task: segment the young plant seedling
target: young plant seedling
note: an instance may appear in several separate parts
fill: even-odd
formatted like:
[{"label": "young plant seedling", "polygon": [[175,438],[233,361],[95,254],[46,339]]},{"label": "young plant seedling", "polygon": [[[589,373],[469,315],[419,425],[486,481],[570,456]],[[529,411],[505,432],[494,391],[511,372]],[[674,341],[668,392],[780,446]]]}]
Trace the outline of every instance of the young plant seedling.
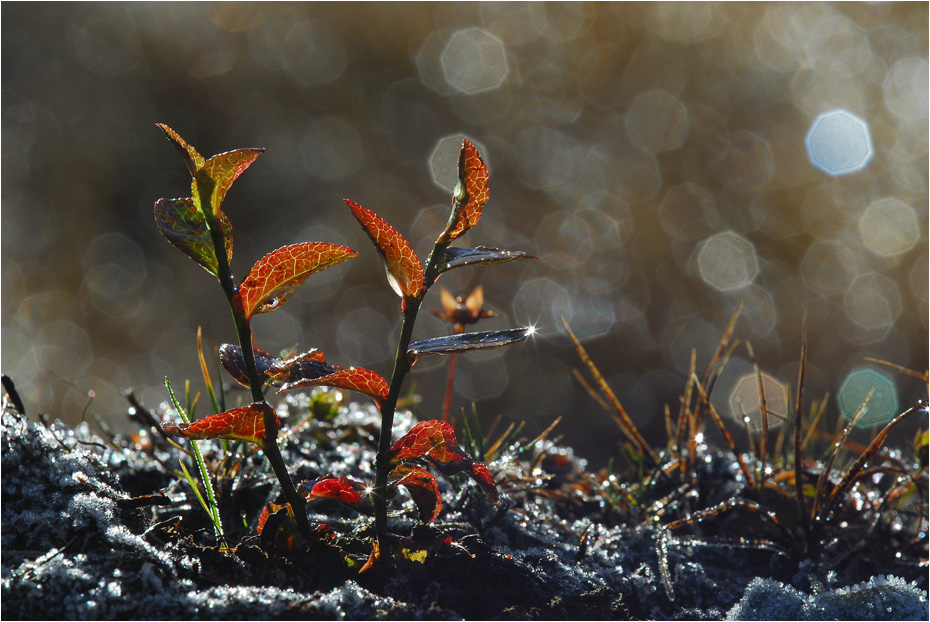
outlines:
[{"label": "young plant seedling", "polygon": [[[239,149],[205,159],[168,126],[158,124],[185,160],[192,178],[191,198],[159,200],[154,207],[157,227],[168,240],[218,279],[230,305],[239,345],[225,344],[220,348],[221,364],[238,382],[250,388],[252,403],[187,423],[162,426],[167,433],[192,439],[226,439],[253,442],[263,450],[282,488],[286,505],[269,504],[259,521],[259,533],[271,531],[271,542],[283,535],[289,549],[313,538],[305,507],[306,500],[331,497],[375,517],[377,537],[372,560],[376,559],[387,535],[387,502],[401,485],[408,490],[424,522],[434,521],[442,506],[438,483],[425,467],[429,465],[447,475],[464,472],[473,478],[495,504],[499,496],[489,470],[460,449],[450,424],[437,420],[422,421],[393,444],[391,431],[398,397],[407,373],[420,356],[498,347],[522,341],[534,330],[530,327],[491,332],[459,333],[410,344],[414,323],[425,293],[444,271],[472,264],[497,264],[531,257],[525,253],[486,248],[455,248],[450,244],[477,223],[488,196],[488,169],[473,146],[465,140],[458,162],[458,179],[448,224],[438,238],[424,268],[407,241],[378,215],[350,201],[345,201],[384,259],[389,284],[400,295],[403,322],[390,383],[375,372],[357,367],[344,368],[327,363],[322,351],[315,349],[284,360],[252,348],[251,317],[280,307],[310,275],[358,255],[353,249],[334,244],[315,241],[285,246],[258,260],[238,286],[234,282],[230,268],[232,256],[232,226],[221,208],[226,193],[237,177],[262,153],[263,149]],[[382,421],[374,484],[366,486],[347,478],[326,477],[294,487],[276,442],[279,425],[278,416],[263,396],[266,384],[282,391],[312,386],[332,386],[361,392],[372,398],[380,409]]]}]

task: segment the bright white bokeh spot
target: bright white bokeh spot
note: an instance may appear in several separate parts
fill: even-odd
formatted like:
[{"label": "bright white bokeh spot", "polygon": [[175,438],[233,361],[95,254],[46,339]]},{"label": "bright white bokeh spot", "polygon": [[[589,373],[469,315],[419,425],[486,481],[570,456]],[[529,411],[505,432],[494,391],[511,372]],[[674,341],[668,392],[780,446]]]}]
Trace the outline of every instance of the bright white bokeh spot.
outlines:
[{"label": "bright white bokeh spot", "polygon": [[807,151],[812,164],[831,175],[839,175],[851,173],[862,169],[869,161],[873,152],[868,126],[864,121],[844,110],[836,110],[821,115],[816,118],[806,138]]},{"label": "bright white bokeh spot", "polygon": [[491,90],[500,86],[506,77],[509,70],[504,45],[499,39],[486,30],[479,28],[470,28],[455,33],[450,39],[441,56],[441,64],[446,81],[454,88],[464,93],[473,94]]},{"label": "bright white bokeh spot", "polygon": [[710,237],[702,245],[696,257],[700,274],[703,280],[710,285],[720,290],[725,291],[743,287],[752,282],[758,271],[758,264],[754,247],[751,242],[732,232],[725,232]]}]

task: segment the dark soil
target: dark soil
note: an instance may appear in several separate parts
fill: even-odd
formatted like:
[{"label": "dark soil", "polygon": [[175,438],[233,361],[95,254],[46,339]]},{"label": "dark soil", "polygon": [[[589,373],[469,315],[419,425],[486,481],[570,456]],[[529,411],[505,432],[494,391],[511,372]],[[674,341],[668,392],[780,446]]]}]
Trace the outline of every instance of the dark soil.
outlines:
[{"label": "dark soil", "polygon": [[[224,526],[233,551],[219,550],[202,508],[172,471],[177,465],[177,452],[149,437],[139,448],[118,449],[86,432],[34,423],[8,407],[2,420],[2,619],[134,618],[139,619],[536,619],[928,619],[926,568],[909,558],[875,568],[876,554],[848,555],[841,566],[829,567],[777,552],[775,548],[733,539],[754,529],[724,517],[712,538],[697,529],[668,547],[669,575],[675,598],[670,600],[657,557],[656,531],[606,497],[571,450],[542,441],[531,447],[513,446],[489,466],[502,486],[503,502],[494,507],[469,480],[450,482],[444,494],[445,507],[434,525],[419,525],[399,499],[390,529],[428,552],[416,560],[401,555],[358,574],[370,553],[370,521],[331,501],[311,503],[311,524],[324,526],[319,540],[288,552],[255,535],[256,518],[266,503],[276,500],[277,488],[258,455],[241,456],[224,464],[236,474],[219,490]],[[328,423],[309,422],[290,437],[283,450],[295,478],[310,479],[329,473],[370,480],[375,412],[353,406]],[[719,479],[707,502],[726,499],[739,486],[732,457],[708,449],[707,469]],[[412,426],[412,417],[402,414],[399,429]],[[926,540],[914,553],[926,559]]]}]

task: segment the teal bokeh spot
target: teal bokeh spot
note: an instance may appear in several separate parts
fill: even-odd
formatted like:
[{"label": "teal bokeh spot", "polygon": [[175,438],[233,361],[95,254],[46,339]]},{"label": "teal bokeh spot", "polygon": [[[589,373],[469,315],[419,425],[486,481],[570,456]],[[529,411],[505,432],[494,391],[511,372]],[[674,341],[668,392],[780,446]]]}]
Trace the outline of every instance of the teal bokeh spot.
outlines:
[{"label": "teal bokeh spot", "polygon": [[844,381],[837,397],[841,413],[847,421],[851,420],[870,390],[875,386],[875,391],[866,406],[866,411],[859,420],[857,427],[864,428],[885,424],[898,413],[898,397],[896,389],[892,381],[882,374],[872,369],[862,369],[850,373]]}]

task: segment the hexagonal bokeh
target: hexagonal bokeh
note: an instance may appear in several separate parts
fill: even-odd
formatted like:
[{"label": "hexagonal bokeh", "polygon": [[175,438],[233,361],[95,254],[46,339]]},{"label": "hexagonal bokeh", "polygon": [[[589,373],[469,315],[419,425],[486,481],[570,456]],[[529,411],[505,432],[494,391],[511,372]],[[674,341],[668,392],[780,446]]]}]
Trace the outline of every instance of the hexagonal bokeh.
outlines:
[{"label": "hexagonal bokeh", "polygon": [[895,256],[908,251],[916,245],[920,235],[920,226],[916,212],[912,207],[895,198],[884,198],[871,203],[861,217],[859,223],[859,231],[864,245],[872,252],[881,256]]},{"label": "hexagonal bokeh", "polygon": [[705,282],[719,290],[726,291],[745,286],[752,282],[758,272],[758,264],[754,245],[744,238],[732,232],[725,232],[712,236],[704,241],[697,255],[697,262],[700,275]]},{"label": "hexagonal bokeh", "polygon": [[491,167],[487,152],[483,145],[469,137],[457,134],[443,137],[437,142],[429,159],[430,172],[434,183],[438,186],[452,192],[458,180],[457,165],[463,139],[467,139],[477,148],[490,173]]},{"label": "hexagonal bokeh", "polygon": [[846,292],[845,299],[845,306],[850,318],[865,329],[886,329],[891,327],[900,315],[902,308],[900,292],[896,283],[881,274],[875,273],[863,274],[854,280]]},{"label": "hexagonal bokeh", "polygon": [[864,121],[844,110],[835,110],[821,115],[816,118],[806,138],[806,143],[809,159],[814,165],[830,175],[839,175],[851,173],[862,169],[871,158],[873,152],[868,125]]},{"label": "hexagonal bokeh", "polygon": [[358,170],[363,160],[363,148],[357,131],[353,125],[337,117],[328,117],[317,121],[310,126],[300,145],[305,165],[311,174],[321,179],[332,180],[348,176]]},{"label": "hexagonal bokeh", "polygon": [[864,428],[885,424],[898,413],[899,402],[896,388],[893,382],[883,374],[873,369],[860,369],[849,374],[844,381],[837,396],[838,404],[842,415],[847,421],[851,421],[873,386],[875,390],[865,407],[865,411],[857,422],[857,427]]},{"label": "hexagonal bokeh", "polygon": [[838,293],[847,289],[857,277],[857,269],[855,257],[849,248],[837,242],[829,241],[818,241],[810,245],[801,262],[801,271],[807,285],[822,295],[829,295]]},{"label": "hexagonal bokeh", "polygon": [[[757,377],[754,373],[744,376],[737,381],[730,395],[729,399],[731,416],[741,420],[742,416],[748,417],[751,428],[755,431],[760,431],[762,427],[761,403]],[[768,374],[761,373],[762,385],[764,393],[768,418],[767,426],[771,430],[783,424],[787,416],[789,400],[787,387]]]},{"label": "hexagonal bokeh", "polygon": [[908,58],[897,61],[883,82],[883,88],[886,107],[898,117],[907,120],[923,120],[926,124],[928,105],[928,62],[926,58]]},{"label": "hexagonal bokeh", "polygon": [[464,93],[473,94],[490,90],[499,87],[505,79],[509,69],[504,44],[496,37],[483,28],[468,28],[457,32],[450,38],[441,56],[441,62],[446,81],[454,88]]},{"label": "hexagonal bokeh", "polygon": [[665,91],[658,90],[643,94],[636,98],[626,118],[627,127],[633,142],[647,151],[656,152],[677,148],[682,144],[688,132],[688,114],[684,105],[677,99]]},{"label": "hexagonal bokeh", "polygon": [[670,234],[679,239],[686,240],[704,237],[712,232],[716,213],[713,198],[703,190],[694,184],[688,183],[672,187],[666,194],[659,208],[659,215],[663,228]]}]

